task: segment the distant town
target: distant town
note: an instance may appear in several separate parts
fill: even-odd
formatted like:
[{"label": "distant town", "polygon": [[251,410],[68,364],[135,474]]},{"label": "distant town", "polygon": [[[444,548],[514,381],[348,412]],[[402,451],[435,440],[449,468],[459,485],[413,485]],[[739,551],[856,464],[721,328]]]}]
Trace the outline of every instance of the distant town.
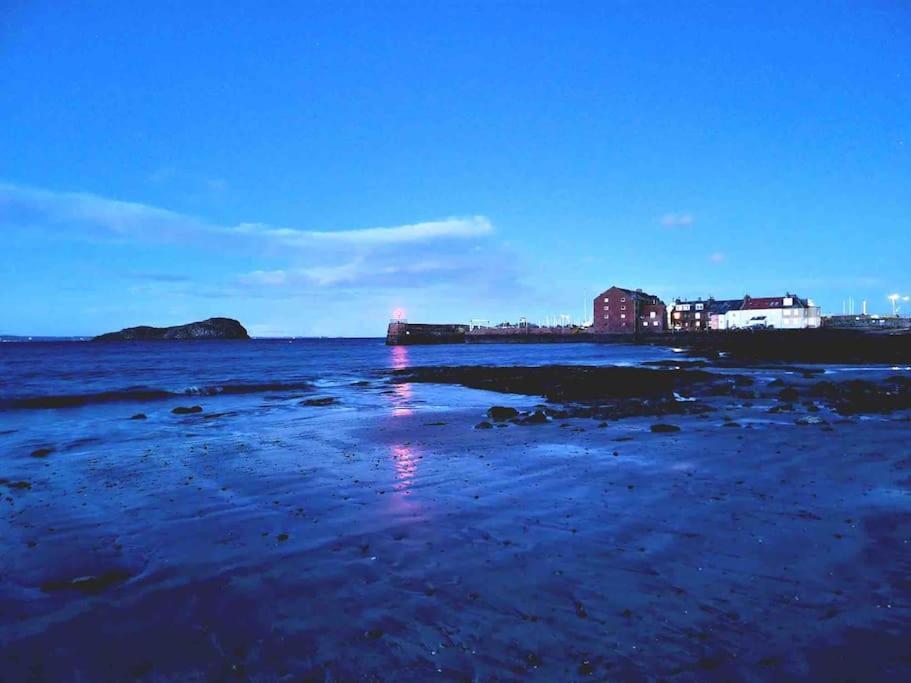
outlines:
[{"label": "distant town", "polygon": [[408,322],[400,312],[391,320],[387,333],[387,344],[442,343],[466,340],[483,341],[552,341],[571,340],[636,338],[674,333],[775,330],[801,330],[821,328],[878,329],[911,329],[911,318],[899,316],[892,296],[894,316],[868,315],[864,301],[861,313],[846,312],[853,308],[853,301],[842,315],[822,316],[820,307],[811,300],[786,291],[782,296],[754,297],[748,294],[736,299],[717,299],[710,297],[691,300],[676,299],[670,304],[645,291],[615,285],[597,295],[593,300],[590,320],[575,324],[565,315],[544,324],[536,324],[524,318],[515,323],[509,321],[490,326],[489,321],[473,320],[466,324],[425,324]]}]

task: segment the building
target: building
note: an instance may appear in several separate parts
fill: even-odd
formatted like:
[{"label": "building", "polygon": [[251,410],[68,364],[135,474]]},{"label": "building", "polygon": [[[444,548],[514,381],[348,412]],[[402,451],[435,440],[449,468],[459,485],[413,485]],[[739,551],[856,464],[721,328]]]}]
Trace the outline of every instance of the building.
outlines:
[{"label": "building", "polygon": [[700,299],[691,301],[685,301],[678,299],[668,308],[668,329],[675,331],[702,331],[719,328],[712,324],[713,318],[717,326],[718,319],[730,310],[739,309],[743,303],[744,299],[726,300],[717,300],[711,297],[705,300]]},{"label": "building", "polygon": [[713,300],[709,311],[708,330],[714,330],[725,329],[724,325],[727,313],[731,311],[738,310],[743,306],[744,299],[735,299],[731,300]]},{"label": "building", "polygon": [[707,302],[701,299],[694,301],[683,301],[678,298],[668,308],[668,328],[673,331],[700,331],[706,329],[708,318]]},{"label": "building", "polygon": [[820,309],[810,301],[789,293],[782,297],[770,297],[756,298],[745,296],[740,307],[720,314],[709,324],[712,329],[726,330],[735,329],[794,329],[817,328],[821,326]]},{"label": "building", "polygon": [[610,334],[631,334],[664,332],[666,328],[666,306],[658,297],[644,292],[640,289],[632,290],[614,286],[598,295],[593,301],[593,331],[597,333]]}]

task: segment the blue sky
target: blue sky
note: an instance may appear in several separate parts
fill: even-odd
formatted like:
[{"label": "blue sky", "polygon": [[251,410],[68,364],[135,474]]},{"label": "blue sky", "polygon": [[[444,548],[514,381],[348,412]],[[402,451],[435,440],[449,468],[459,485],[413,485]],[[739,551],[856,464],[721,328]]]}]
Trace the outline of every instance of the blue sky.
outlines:
[{"label": "blue sky", "polygon": [[597,3],[311,3],[49,2],[6,0],[0,7],[0,334],[91,334],[136,324],[174,324],[215,315],[236,317],[259,335],[381,335],[393,308],[403,307],[411,320],[447,322],[582,314],[595,293],[613,284],[644,288],[665,297],[775,295],[790,289],[838,313],[845,298],[868,299],[871,311],[889,311],[888,293],[911,294],[911,8],[904,2],[828,3],[601,2]]}]

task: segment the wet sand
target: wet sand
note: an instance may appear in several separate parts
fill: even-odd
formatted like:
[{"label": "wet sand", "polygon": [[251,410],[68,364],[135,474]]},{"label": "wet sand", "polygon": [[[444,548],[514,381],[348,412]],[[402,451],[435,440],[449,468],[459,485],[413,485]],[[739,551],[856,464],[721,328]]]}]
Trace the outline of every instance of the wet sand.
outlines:
[{"label": "wet sand", "polygon": [[201,414],[171,415],[171,404],[148,411],[148,420],[118,422],[119,441],[59,442],[40,459],[24,451],[4,461],[0,523],[0,680],[312,680],[316,681],[539,680],[776,680],[905,680],[911,678],[911,428],[908,411],[845,418],[823,406],[772,413],[778,398],[705,397],[708,414],[664,416],[681,431],[653,434],[654,416],[603,421],[578,418],[476,429],[491,404],[532,410],[539,399],[452,387],[374,383],[357,391],[394,400],[389,416],[360,413],[347,396],[326,405],[257,406],[243,420],[206,398]]}]

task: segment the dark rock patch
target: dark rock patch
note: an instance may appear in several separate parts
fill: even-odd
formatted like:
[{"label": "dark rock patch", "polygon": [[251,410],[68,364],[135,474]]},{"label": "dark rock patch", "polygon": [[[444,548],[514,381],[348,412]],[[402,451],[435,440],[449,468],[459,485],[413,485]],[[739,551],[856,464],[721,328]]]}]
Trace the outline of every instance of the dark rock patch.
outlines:
[{"label": "dark rock patch", "polygon": [[188,407],[184,406],[179,406],[172,409],[171,413],[178,415],[195,414],[203,412],[202,406],[197,405]]},{"label": "dark rock patch", "polygon": [[307,399],[301,402],[300,405],[314,407],[329,406],[338,403],[338,399],[334,397],[319,397],[315,398]]},{"label": "dark rock patch", "polygon": [[50,447],[42,447],[31,452],[30,456],[36,458],[42,458],[46,457],[54,451],[54,449]]},{"label": "dark rock patch", "polygon": [[41,590],[46,593],[69,590],[74,590],[86,594],[97,594],[129,579],[132,575],[125,570],[115,569],[96,576],[89,575],[66,580],[49,581],[40,585]]},{"label": "dark rock patch", "polygon": [[507,420],[518,416],[519,412],[517,409],[511,407],[501,406],[493,406],[487,410],[487,416],[493,420],[498,422]]},{"label": "dark rock patch", "polygon": [[793,403],[799,399],[799,393],[797,389],[793,387],[787,387],[778,392],[778,399],[783,402],[788,403]]},{"label": "dark rock patch", "polygon": [[133,420],[143,420],[147,419],[147,416],[143,413],[138,413],[133,415],[128,419]]},{"label": "dark rock patch", "polygon": [[650,426],[650,431],[654,433],[672,433],[681,431],[681,428],[679,426],[670,424],[662,423],[658,423]]},{"label": "dark rock patch", "polygon": [[32,486],[30,482],[24,481],[12,481],[4,479],[0,479],[0,484],[14,490],[30,490]]},{"label": "dark rock patch", "polygon": [[515,418],[512,421],[517,424],[524,425],[538,425],[547,423],[549,420],[546,414],[542,410],[537,410],[532,413],[521,417]]},{"label": "dark rock patch", "polygon": [[493,427],[492,423],[491,423],[487,421],[483,421],[475,425],[475,429],[490,429]]}]

